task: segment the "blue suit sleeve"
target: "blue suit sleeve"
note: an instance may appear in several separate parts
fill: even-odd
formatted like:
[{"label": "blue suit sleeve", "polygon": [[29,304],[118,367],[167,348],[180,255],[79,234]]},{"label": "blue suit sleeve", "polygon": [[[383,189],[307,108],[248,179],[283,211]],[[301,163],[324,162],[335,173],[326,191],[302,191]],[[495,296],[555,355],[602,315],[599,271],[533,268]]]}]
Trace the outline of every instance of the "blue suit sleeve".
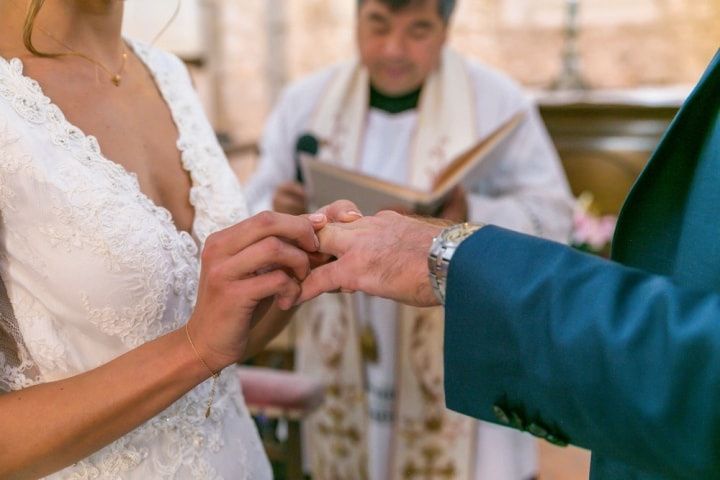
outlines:
[{"label": "blue suit sleeve", "polygon": [[670,475],[674,478],[720,478],[720,295],[713,292],[690,290],[674,285],[671,280],[574,251],[564,246],[494,227],[485,227],[462,244],[450,266],[446,307],[445,362],[446,401],[449,408],[477,418],[507,424],[544,436],[563,440],[648,471]]}]

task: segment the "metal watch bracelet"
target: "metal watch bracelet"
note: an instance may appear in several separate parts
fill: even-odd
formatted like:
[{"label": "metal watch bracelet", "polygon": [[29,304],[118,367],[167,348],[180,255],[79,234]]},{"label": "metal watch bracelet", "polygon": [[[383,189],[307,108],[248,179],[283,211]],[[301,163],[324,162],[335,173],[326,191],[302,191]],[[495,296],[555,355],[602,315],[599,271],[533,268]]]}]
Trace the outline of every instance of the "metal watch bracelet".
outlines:
[{"label": "metal watch bracelet", "polygon": [[455,252],[463,241],[484,226],[483,224],[475,224],[463,223],[450,226],[442,230],[439,235],[434,238],[428,256],[428,268],[431,287],[439,302],[444,306],[445,302],[447,281],[450,263]]}]

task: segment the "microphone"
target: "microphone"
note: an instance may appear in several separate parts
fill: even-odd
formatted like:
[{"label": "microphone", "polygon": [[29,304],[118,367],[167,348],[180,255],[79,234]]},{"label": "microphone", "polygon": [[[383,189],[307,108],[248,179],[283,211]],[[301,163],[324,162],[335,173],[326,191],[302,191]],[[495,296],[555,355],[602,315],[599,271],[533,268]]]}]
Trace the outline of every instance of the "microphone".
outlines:
[{"label": "microphone", "polygon": [[305,133],[298,138],[295,149],[295,156],[294,156],[296,168],[296,182],[303,184],[304,180],[300,160],[300,154],[307,154],[314,157],[318,153],[320,144],[317,138],[313,135],[309,133]]}]

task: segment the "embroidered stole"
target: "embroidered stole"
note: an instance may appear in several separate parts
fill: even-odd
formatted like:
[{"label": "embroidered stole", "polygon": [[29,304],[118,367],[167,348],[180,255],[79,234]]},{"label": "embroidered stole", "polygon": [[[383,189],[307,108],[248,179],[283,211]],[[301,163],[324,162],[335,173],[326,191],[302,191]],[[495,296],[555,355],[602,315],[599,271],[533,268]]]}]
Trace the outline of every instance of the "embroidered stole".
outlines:
[{"label": "embroidered stole", "polygon": [[[443,309],[422,309],[400,307],[398,318],[385,320],[398,322],[397,333],[395,391],[395,416],[388,479],[453,479],[464,480],[473,478],[476,426],[474,421],[445,409],[443,382]],[[326,404],[305,423],[313,474],[318,480],[345,479],[364,479],[368,477],[367,427],[369,420],[364,385],[364,368],[360,334],[352,295],[325,295],[305,306],[298,313],[297,365],[299,370],[328,380],[329,388]],[[429,188],[438,171],[477,142],[474,93],[464,60],[457,54],[447,48],[443,53],[440,68],[429,77],[423,87],[411,153],[408,184],[418,188]],[[369,105],[369,77],[358,61],[354,60],[340,67],[330,84],[313,117],[311,131],[320,140],[321,148],[318,154],[319,160],[350,168],[359,168]]]}]

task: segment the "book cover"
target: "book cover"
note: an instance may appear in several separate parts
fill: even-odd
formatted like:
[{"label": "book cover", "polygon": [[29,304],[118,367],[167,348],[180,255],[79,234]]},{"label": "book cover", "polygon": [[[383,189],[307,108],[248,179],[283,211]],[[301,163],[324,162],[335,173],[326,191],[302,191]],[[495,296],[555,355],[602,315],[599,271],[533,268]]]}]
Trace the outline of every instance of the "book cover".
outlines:
[{"label": "book cover", "polygon": [[431,189],[427,191],[420,190],[397,183],[387,181],[353,170],[322,162],[310,156],[302,155],[300,159],[307,187],[311,208],[318,208],[340,199],[352,200],[364,214],[373,214],[386,208],[400,208],[421,215],[433,216],[439,212],[448,194],[485,158],[493,151],[496,146],[514,130],[524,117],[524,113],[518,113],[465,152],[450,162],[438,175],[434,181]]}]

